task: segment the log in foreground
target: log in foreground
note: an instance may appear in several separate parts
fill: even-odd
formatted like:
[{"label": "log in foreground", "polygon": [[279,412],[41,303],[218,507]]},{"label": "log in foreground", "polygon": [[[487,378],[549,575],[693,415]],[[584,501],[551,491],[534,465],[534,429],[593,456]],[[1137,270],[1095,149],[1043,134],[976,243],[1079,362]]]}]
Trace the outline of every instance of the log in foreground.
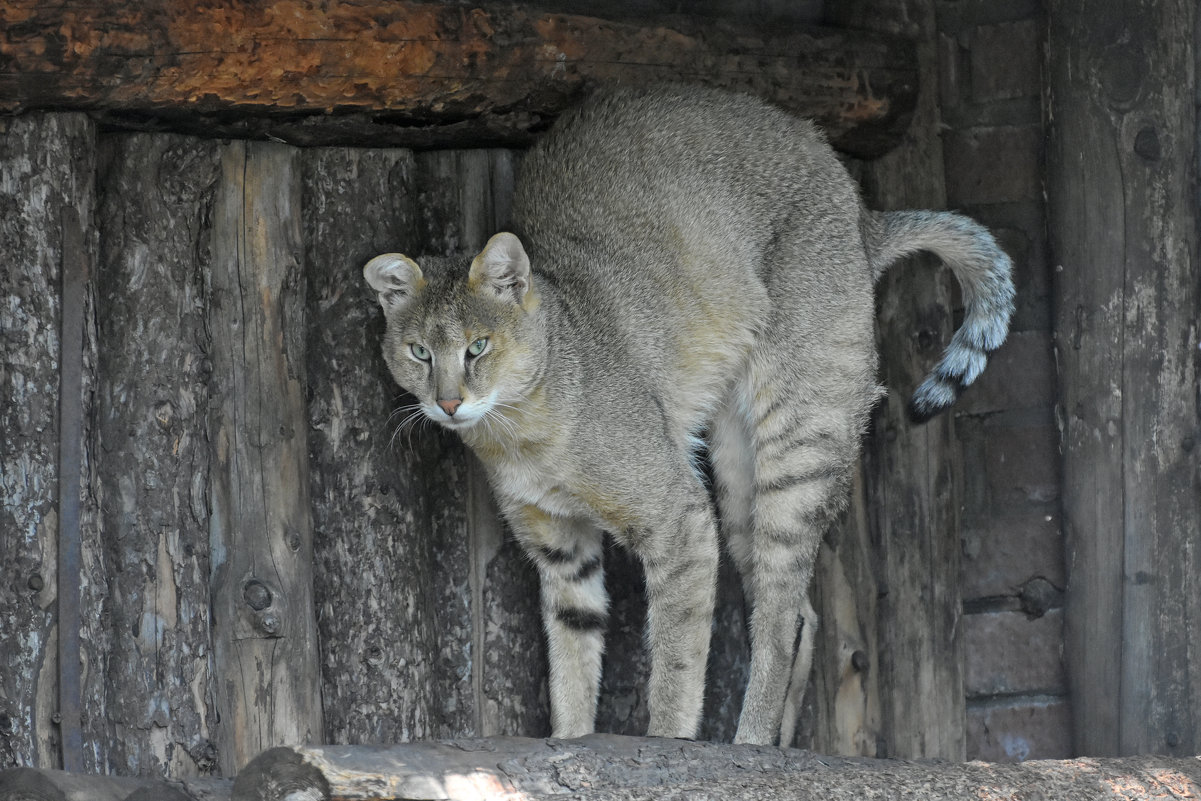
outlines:
[{"label": "log in foreground", "polygon": [[229,801],[232,781],[211,778],[178,780],[164,780],[73,774],[57,770],[42,770],[30,768],[18,768],[0,772],[0,801]]},{"label": "log in foreground", "polygon": [[388,746],[278,747],[254,759],[234,781],[234,801],[268,801],[291,798],[361,801],[448,799],[530,801],[546,798],[597,801],[679,799],[763,800],[792,799],[964,798],[1015,801],[1042,799],[1148,799],[1201,797],[1201,758],[1140,757],[1027,762],[1022,764],[952,763],[825,757],[801,750],[595,734],[578,740],[495,738]]},{"label": "log in foreground", "polygon": [[58,3],[12,0],[0,5],[0,113],[39,108],[87,109],[116,126],[226,135],[270,136],[298,145],[365,144],[409,147],[525,143],[593,83],[686,80],[753,92],[822,123],[837,147],[859,156],[876,156],[898,141],[914,105],[918,82],[912,41],[864,31],[754,26],[741,21],[663,17],[634,24],[538,11],[520,6],[478,7],[390,0],[195,3],[190,0],[162,0],[132,4],[110,0]]}]

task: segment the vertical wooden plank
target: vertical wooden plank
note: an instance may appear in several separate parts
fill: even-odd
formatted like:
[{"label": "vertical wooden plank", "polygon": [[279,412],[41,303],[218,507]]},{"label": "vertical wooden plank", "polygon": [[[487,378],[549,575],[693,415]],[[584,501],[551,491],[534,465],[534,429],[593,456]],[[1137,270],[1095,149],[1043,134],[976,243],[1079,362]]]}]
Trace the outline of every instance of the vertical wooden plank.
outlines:
[{"label": "vertical wooden plank", "polygon": [[812,599],[819,618],[812,682],[800,726],[799,742],[804,747],[822,753],[855,756],[876,756],[881,749],[882,729],[879,680],[881,656],[876,649],[881,637],[877,627],[876,568],[861,464],[854,477],[849,511],[839,524],[831,528],[819,553]]},{"label": "vertical wooden plank", "polygon": [[[33,114],[5,121],[0,132],[0,250],[6,255],[0,263],[0,496],[5,501],[0,507],[0,768],[18,766],[54,767],[61,764],[59,732],[52,718],[58,709],[56,606],[60,492],[79,497],[81,476],[64,477],[60,485],[58,472],[61,303],[60,298],[61,268],[65,253],[64,222],[77,221],[74,249],[86,257],[93,241],[92,216],[95,162],[95,131],[83,115]],[[80,576],[69,578],[78,589]]]},{"label": "vertical wooden plank", "polygon": [[384,323],[374,293],[362,282],[362,265],[379,253],[409,246],[415,225],[414,160],[410,151],[333,148],[305,151],[303,209],[308,300],[306,309],[310,467],[314,525],[314,588],[322,656],[322,692],[326,741],[334,743],[377,743],[410,741],[464,733],[464,727],[447,727],[441,709],[437,586],[440,580],[430,530],[428,476],[444,475],[440,445],[429,426],[406,420],[405,402],[379,355]]},{"label": "vertical wooden plank", "polygon": [[1195,754],[1201,747],[1201,484],[1199,477],[1198,320],[1199,289],[1197,169],[1198,130],[1195,103],[1197,6],[1185,0],[1107,4],[1057,0],[1050,5],[1049,78],[1051,141],[1048,156],[1048,191],[1052,253],[1056,266],[1056,346],[1060,385],[1068,573],[1066,648],[1077,751],[1091,756],[1144,753]]},{"label": "vertical wooden plank", "polygon": [[304,405],[304,326],[299,154],[294,149],[270,144],[235,142],[222,147],[220,176],[214,208],[208,320],[213,368],[209,426],[211,453],[211,559],[217,708],[223,724],[218,737],[220,767],[228,776],[264,749],[278,744],[311,742],[321,738],[320,677],[312,593],[312,540],[307,463],[307,416]]},{"label": "vertical wooden plank", "polygon": [[105,622],[96,621],[94,660],[97,670],[88,692],[104,699],[103,724],[91,732],[107,746],[100,769],[124,775],[185,777],[209,773],[216,768],[215,732],[219,726],[212,702],[213,689],[209,577],[209,444],[206,432],[210,373],[206,275],[212,267],[210,241],[214,195],[220,166],[217,142],[169,135],[108,136],[103,140],[100,179],[101,266],[98,281],[99,379],[97,397],[96,483],[102,510],[103,576],[111,586]]},{"label": "vertical wooden plank", "polygon": [[[959,581],[959,535],[953,469],[954,452],[951,415],[944,415],[920,426],[909,423],[905,409],[909,395],[934,363],[952,332],[950,277],[944,270],[933,280],[928,271],[913,268],[921,259],[893,267],[877,286],[879,316],[880,380],[890,391],[873,416],[872,433],[865,445],[864,465],[878,593],[875,661],[878,665],[883,756],[965,758],[965,717]],[[834,13],[840,23],[904,29],[918,35],[918,57],[921,87],[915,116],[901,146],[863,168],[863,184],[870,205],[879,208],[941,208],[945,202],[942,153],[938,132],[938,80],[934,10],[932,0],[860,0],[839,4]]]},{"label": "vertical wooden plank", "polygon": [[[483,469],[453,435],[437,432],[446,454],[441,473],[431,475],[427,492],[439,502],[431,511],[439,535],[436,546],[441,567],[447,571],[444,593],[468,601],[467,607],[448,606],[459,617],[442,622],[443,658],[456,666],[454,674],[471,686],[469,729],[480,735],[501,734],[549,734],[549,712],[545,692],[546,668],[535,571],[500,522]],[[422,212],[415,243],[421,252],[443,254],[477,251],[507,220],[514,179],[514,156],[504,149],[426,152],[417,156],[417,200]],[[457,653],[446,650],[453,636],[469,647]]]}]

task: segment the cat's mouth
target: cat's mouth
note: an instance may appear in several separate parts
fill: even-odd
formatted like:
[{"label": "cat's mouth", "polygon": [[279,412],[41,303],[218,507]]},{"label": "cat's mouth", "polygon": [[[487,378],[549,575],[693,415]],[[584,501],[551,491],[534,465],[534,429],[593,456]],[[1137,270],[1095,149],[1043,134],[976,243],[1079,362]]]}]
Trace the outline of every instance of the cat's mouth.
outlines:
[{"label": "cat's mouth", "polygon": [[478,399],[464,402],[455,409],[453,413],[449,413],[439,405],[424,405],[424,413],[434,421],[447,428],[453,430],[461,431],[472,427],[485,417],[491,405],[491,399]]},{"label": "cat's mouth", "polygon": [[434,420],[446,428],[454,430],[463,430],[471,427],[478,423],[482,418],[482,416],[472,416],[470,417],[459,414],[452,416],[445,415],[444,413],[438,412]]}]

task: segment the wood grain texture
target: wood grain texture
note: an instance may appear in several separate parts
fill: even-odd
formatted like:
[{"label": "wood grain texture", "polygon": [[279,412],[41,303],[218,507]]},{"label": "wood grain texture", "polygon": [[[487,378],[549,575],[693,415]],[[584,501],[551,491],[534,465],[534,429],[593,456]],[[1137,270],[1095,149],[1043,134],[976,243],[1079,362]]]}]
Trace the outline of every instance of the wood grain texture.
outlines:
[{"label": "wood grain texture", "polygon": [[[899,38],[861,32],[752,26],[743,21],[664,18],[638,25],[563,14],[547,14],[520,6],[476,7],[437,3],[292,0],[265,5],[247,2],[204,4],[166,0],[133,6],[105,0],[78,0],[53,6],[33,0],[13,0],[0,7],[0,110],[60,107],[108,110],[111,119],[145,124],[147,115],[214,132],[237,116],[291,114],[290,129],[242,122],[243,132],[269,133],[287,141],[318,143],[295,116],[368,111],[371,125],[334,126],[335,138],[394,123],[393,136],[404,136],[406,126],[472,121],[478,143],[488,134],[525,141],[592,83],[688,80],[754,92],[822,122],[836,142],[865,156],[888,148],[904,128],[917,87],[911,45]],[[326,138],[326,144],[362,142]]]},{"label": "wood grain texture", "polygon": [[1048,155],[1050,232],[1055,271],[1055,343],[1059,373],[1068,576],[1066,649],[1077,751],[1084,754],[1195,753],[1201,748],[1201,490],[1196,446],[1201,432],[1198,395],[1198,310],[1201,273],[1198,257],[1197,159],[1195,4],[1188,2],[1132,2],[1104,8],[1071,0],[1057,0],[1050,5],[1049,72],[1052,126]]},{"label": "wood grain texture", "polygon": [[228,776],[258,752],[283,742],[302,743],[321,739],[320,676],[312,584],[312,548],[307,443],[308,419],[304,404],[305,360],[299,152],[280,145],[235,142],[223,145],[214,207],[208,317],[213,368],[208,432],[211,448],[210,512],[214,666],[217,676],[216,705],[223,725],[216,738],[221,772]]},{"label": "wood grain texture", "polygon": [[212,267],[210,244],[213,201],[220,168],[219,146],[214,142],[175,136],[129,135],[103,140],[100,185],[101,267],[98,280],[99,377],[97,411],[96,485],[102,511],[102,579],[109,587],[104,631],[88,641],[97,670],[89,689],[104,713],[88,733],[104,752],[95,769],[142,776],[195,776],[216,768],[215,732],[219,725],[212,697],[217,678],[212,671],[209,515],[210,448],[206,430],[210,399],[208,380],[212,371],[205,276]]},{"label": "wood grain texture", "polygon": [[[867,659],[878,666],[881,718],[881,756],[965,758],[965,705],[961,632],[960,553],[951,415],[943,415],[921,426],[909,422],[905,408],[909,395],[935,362],[952,331],[950,275],[944,270],[932,278],[928,259],[917,258],[894,265],[877,285],[880,381],[890,392],[876,408],[864,452],[864,473],[874,557],[875,598],[877,643]],[[922,87],[912,125],[898,149],[863,168],[862,180],[868,204],[876,208],[941,208],[945,203],[942,152],[940,140],[933,3],[928,0],[866,0],[838,5],[840,18],[878,20],[878,25],[919,30],[918,56]]]},{"label": "wood grain texture", "polygon": [[[0,698],[0,767],[23,765],[50,767],[60,764],[60,745],[53,717],[58,708],[56,632],[58,505],[60,491],[80,493],[84,475],[59,480],[60,267],[64,256],[64,218],[77,219],[84,247],[94,244],[93,212],[95,161],[94,125],[78,114],[33,114],[11,121],[0,133],[0,249],[6,255],[0,264],[0,499]],[[85,502],[83,523],[91,524]]]},{"label": "wood grain texture", "polygon": [[653,799],[726,800],[910,798],[936,799],[1132,799],[1189,798],[1201,791],[1201,758],[1145,757],[1111,760],[1036,761],[1020,764],[913,762],[816,756],[812,752],[771,747],[690,742],[670,739],[593,735],[573,740],[496,738],[375,748],[278,748],[262,754],[234,781],[234,801],[273,801],[286,798],[341,799],[357,801],[508,798],[608,801]]}]

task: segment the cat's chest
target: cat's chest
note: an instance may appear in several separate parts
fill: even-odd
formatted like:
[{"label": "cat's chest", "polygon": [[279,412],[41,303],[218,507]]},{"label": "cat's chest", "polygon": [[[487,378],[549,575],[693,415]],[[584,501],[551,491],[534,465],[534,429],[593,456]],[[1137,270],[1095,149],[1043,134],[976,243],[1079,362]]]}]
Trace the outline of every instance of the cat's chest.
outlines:
[{"label": "cat's chest", "polygon": [[580,500],[568,474],[562,469],[562,460],[550,454],[523,454],[512,456],[503,455],[484,461],[494,491],[505,508],[515,508],[532,505],[553,516],[572,517],[588,515],[589,511],[586,505]]}]

